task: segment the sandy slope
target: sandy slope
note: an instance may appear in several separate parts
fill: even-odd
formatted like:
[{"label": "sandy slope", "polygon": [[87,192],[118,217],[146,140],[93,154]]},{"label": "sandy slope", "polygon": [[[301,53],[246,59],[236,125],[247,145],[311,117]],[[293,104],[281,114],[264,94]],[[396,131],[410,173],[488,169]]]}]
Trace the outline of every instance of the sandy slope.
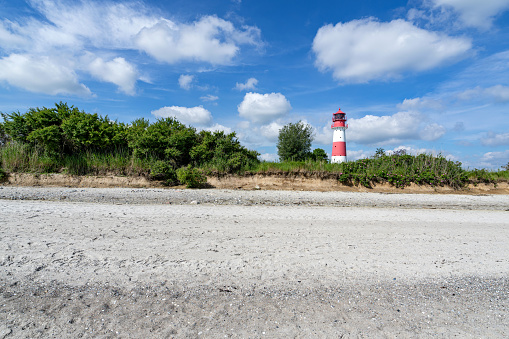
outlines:
[{"label": "sandy slope", "polygon": [[[10,189],[1,193],[0,210],[0,338],[67,337],[285,337],[462,337],[507,337],[509,333],[509,245],[508,197],[504,196],[471,197],[418,195],[400,196],[335,192],[331,194],[302,192],[171,191],[87,190],[69,193],[68,189]],[[143,204],[129,202],[132,196],[155,196],[166,193],[166,200],[149,200]],[[349,206],[333,206],[338,201],[349,201]],[[107,203],[99,197],[118,197]],[[367,207],[377,200],[382,207]],[[298,206],[288,206],[290,201],[299,202]],[[318,200],[322,206],[312,206]],[[42,197],[47,201],[31,200]]]}]

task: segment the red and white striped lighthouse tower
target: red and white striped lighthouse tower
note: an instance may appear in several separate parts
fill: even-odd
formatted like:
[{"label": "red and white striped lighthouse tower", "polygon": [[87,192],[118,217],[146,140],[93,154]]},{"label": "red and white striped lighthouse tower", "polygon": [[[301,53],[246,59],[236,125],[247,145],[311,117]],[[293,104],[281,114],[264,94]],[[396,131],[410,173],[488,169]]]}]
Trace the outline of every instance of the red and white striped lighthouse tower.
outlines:
[{"label": "red and white striped lighthouse tower", "polygon": [[334,131],[333,138],[332,155],[331,159],[331,163],[341,163],[347,161],[346,144],[346,137],[345,133],[348,126],[346,123],[346,114],[339,109],[338,112],[334,113],[332,119],[333,125],[332,123],[331,127]]}]

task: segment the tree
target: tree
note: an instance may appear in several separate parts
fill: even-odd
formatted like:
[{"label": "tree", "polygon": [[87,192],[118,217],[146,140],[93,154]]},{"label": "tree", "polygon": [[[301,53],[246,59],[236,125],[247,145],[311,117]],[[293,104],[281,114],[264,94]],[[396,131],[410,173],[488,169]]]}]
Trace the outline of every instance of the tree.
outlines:
[{"label": "tree", "polygon": [[302,161],[309,157],[313,135],[311,126],[300,121],[296,123],[290,123],[284,126],[279,132],[277,147],[280,161]]},{"label": "tree", "polygon": [[8,138],[7,133],[6,135],[5,129],[3,123],[0,122],[0,146],[6,143]]},{"label": "tree", "polygon": [[315,148],[317,149],[314,149],[311,155],[311,157],[313,160],[318,162],[323,161],[328,161],[328,156],[324,149],[319,148]]}]

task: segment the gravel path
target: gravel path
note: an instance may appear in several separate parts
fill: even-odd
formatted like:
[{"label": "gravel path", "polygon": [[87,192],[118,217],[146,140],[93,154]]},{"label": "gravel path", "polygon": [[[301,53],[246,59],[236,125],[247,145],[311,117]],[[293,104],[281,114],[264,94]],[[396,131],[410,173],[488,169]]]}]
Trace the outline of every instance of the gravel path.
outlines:
[{"label": "gravel path", "polygon": [[211,338],[308,337],[369,338],[418,337],[505,338],[509,336],[509,217],[509,196],[390,194],[334,192],[138,189],[87,189],[0,186],[0,338],[96,337],[107,338],[175,338],[202,337]]},{"label": "gravel path", "polygon": [[156,189],[104,188],[82,188],[26,187],[0,186],[0,199],[17,200],[38,200],[99,203],[130,204],[187,204],[194,203],[222,205],[240,205],[249,206],[254,205],[287,206],[303,205],[312,206],[356,207],[404,208],[479,210],[509,210],[509,195],[467,195],[401,194],[342,192],[284,191],[256,191],[204,189],[200,190]]}]

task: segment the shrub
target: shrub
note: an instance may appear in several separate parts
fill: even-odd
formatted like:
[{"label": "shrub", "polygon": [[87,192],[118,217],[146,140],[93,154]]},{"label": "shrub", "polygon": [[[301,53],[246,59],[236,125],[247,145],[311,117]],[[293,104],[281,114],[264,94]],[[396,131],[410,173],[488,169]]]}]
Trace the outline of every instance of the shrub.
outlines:
[{"label": "shrub", "polygon": [[7,177],[7,173],[0,167],[0,182],[4,181]]},{"label": "shrub", "polygon": [[195,129],[184,125],[174,118],[158,119],[156,122],[145,127],[144,123],[138,124],[142,126],[136,126],[136,131],[130,134],[130,138],[129,147],[132,148],[135,156],[140,158],[153,157],[159,160],[169,161],[174,167],[185,166],[191,162],[190,152],[196,141],[196,136]]},{"label": "shrub", "polygon": [[197,136],[196,146],[191,149],[190,154],[195,166],[203,167],[220,172],[233,173],[238,173],[251,167],[259,163],[258,156],[258,152],[249,150],[240,144],[234,131],[233,133],[226,134],[222,131],[208,132],[210,131],[201,131]]},{"label": "shrub", "polygon": [[166,185],[174,185],[177,181],[177,175],[175,170],[168,162],[164,161],[158,160],[151,165],[150,170],[150,177],[157,180],[165,180]]},{"label": "shrub", "polygon": [[127,134],[125,125],[114,121],[110,121],[107,116],[103,117],[96,114],[91,114],[79,111],[74,113],[62,122],[61,126],[66,142],[71,148],[72,151],[102,150],[104,151],[127,146]]},{"label": "shrub", "polygon": [[206,182],[206,178],[202,171],[189,165],[186,167],[182,167],[177,170],[177,177],[179,182],[186,185],[187,188],[197,188],[203,186]]}]

